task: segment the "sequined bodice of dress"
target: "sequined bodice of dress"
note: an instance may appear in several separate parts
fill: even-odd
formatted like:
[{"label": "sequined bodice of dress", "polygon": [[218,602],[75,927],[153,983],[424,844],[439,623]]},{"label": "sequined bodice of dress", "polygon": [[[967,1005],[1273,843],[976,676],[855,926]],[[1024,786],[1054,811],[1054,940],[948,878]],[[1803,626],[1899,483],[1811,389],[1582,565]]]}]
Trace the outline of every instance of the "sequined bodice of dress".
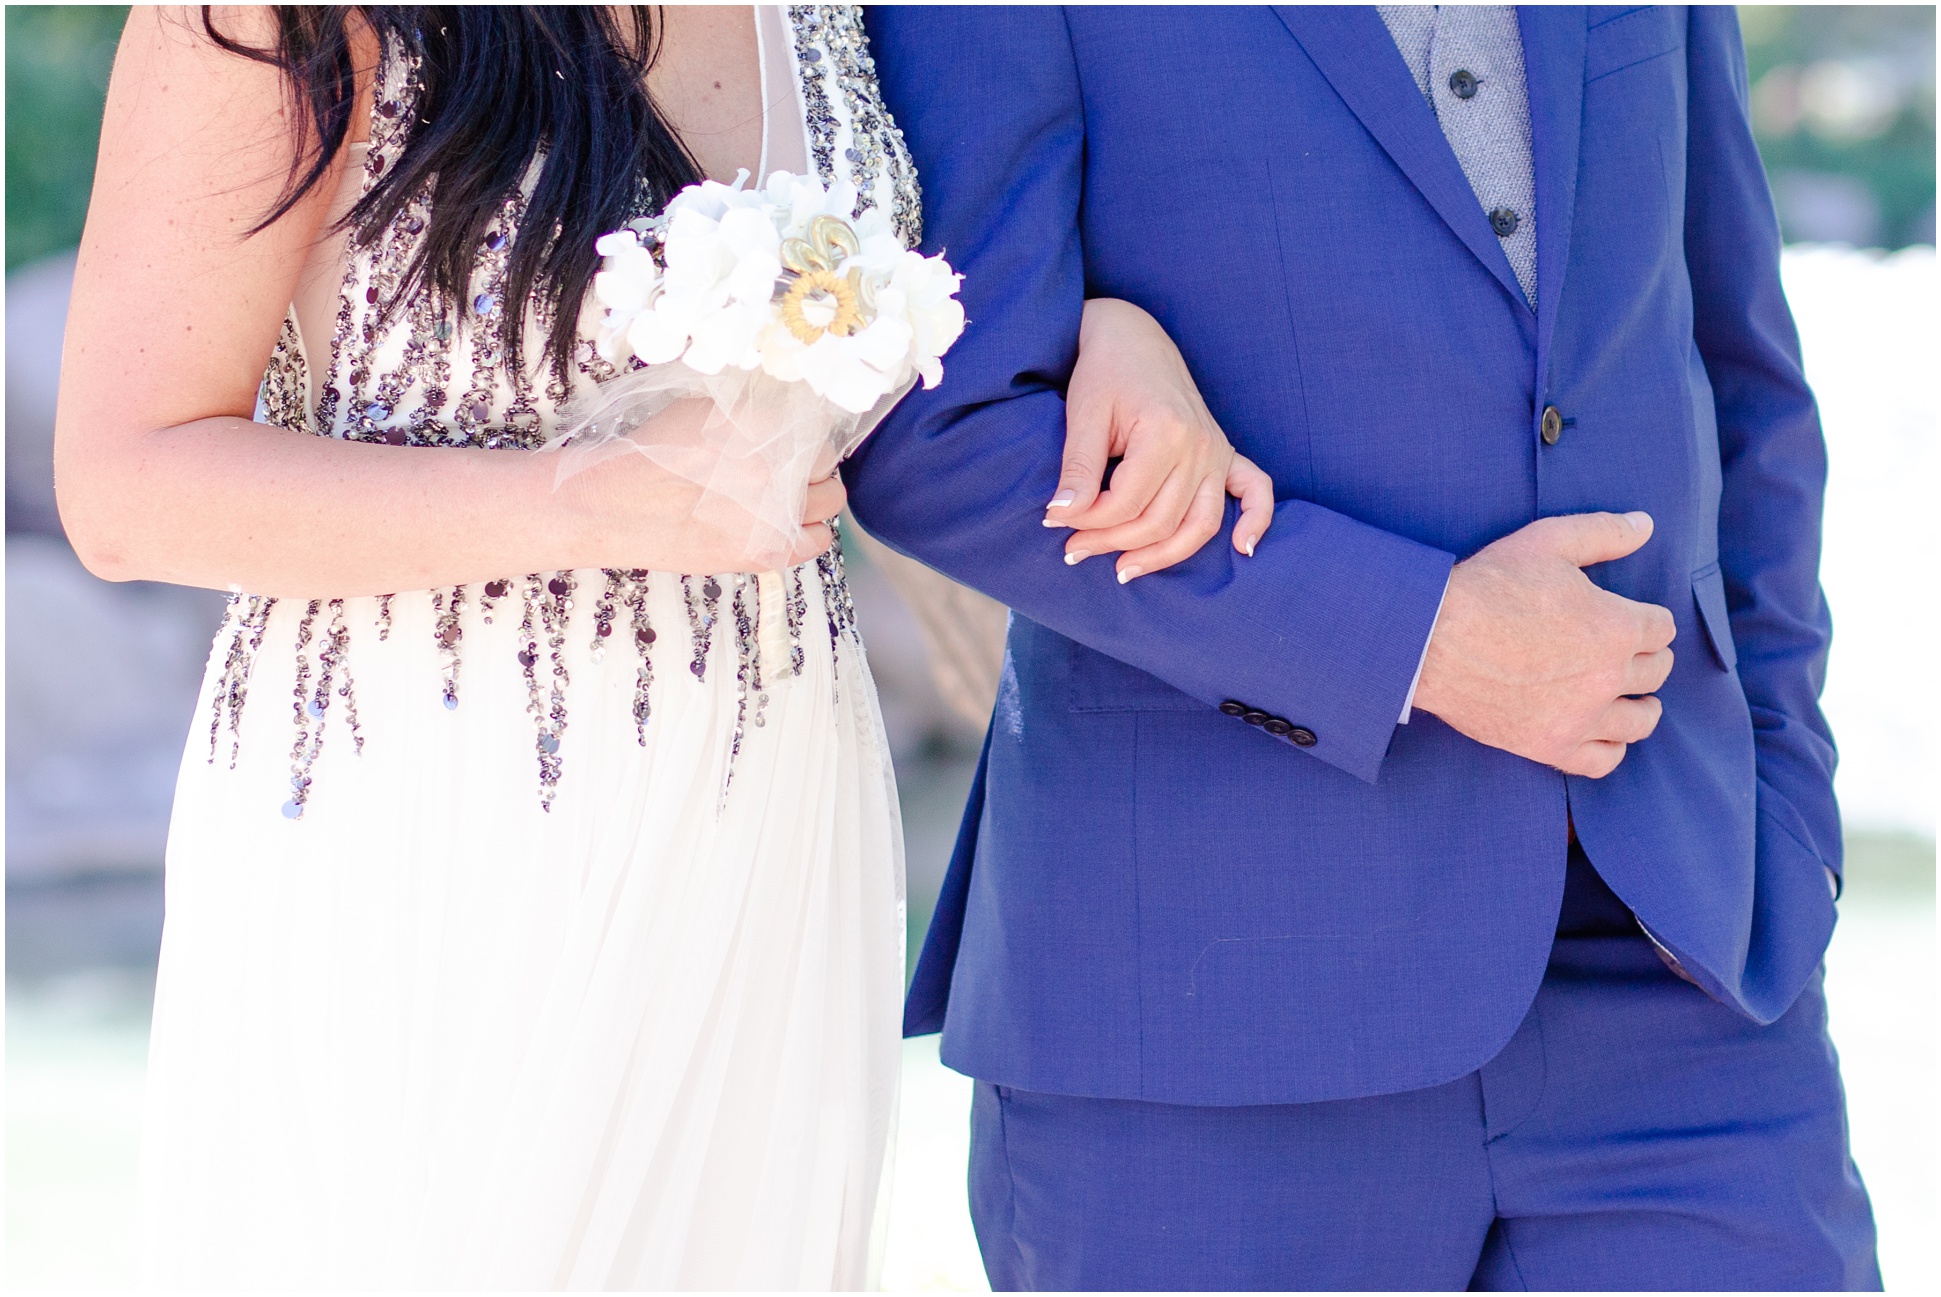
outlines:
[{"label": "sequined bodice of dress", "polygon": [[[597,354],[591,339],[598,311],[590,296],[565,371],[542,358],[552,321],[542,303],[527,309],[522,366],[511,365],[499,333],[510,248],[519,235],[524,195],[510,195],[483,238],[465,310],[445,310],[428,290],[399,296],[428,222],[430,194],[419,194],[367,241],[343,235],[328,279],[312,274],[286,317],[259,393],[257,420],[306,434],[402,446],[456,446],[530,452],[556,431],[561,408],[617,371]],[[593,656],[618,651],[637,657],[634,724],[645,744],[656,661],[672,649],[680,668],[703,678],[715,630],[736,635],[741,689],[737,730],[763,702],[762,685],[799,670],[806,635],[826,629],[832,641],[855,634],[839,550],[829,551],[807,571],[699,578],[641,571],[525,573],[470,585],[378,597],[374,634],[388,639],[396,600],[429,599],[441,691],[447,708],[457,708],[465,663],[464,626],[469,617],[516,619],[526,646],[517,655],[531,701],[541,802],[549,808],[562,773],[561,740],[568,720],[562,652],[568,634],[588,633]],[[814,168],[825,183],[848,179],[859,191],[857,212],[882,206],[909,247],[920,237],[920,201],[915,173],[901,137],[880,99],[859,8],[852,6],[757,6],[765,101],[764,170]],[[283,812],[298,819],[309,797],[310,777],[333,708],[342,716],[342,740],[363,747],[348,664],[352,635],[344,599],[306,601],[296,633],[297,668],[291,794]],[[209,719],[209,759],[235,758],[250,675],[279,599],[234,593],[222,634],[229,640]],[[401,154],[421,96],[415,64],[391,50],[377,72],[368,145],[355,152],[335,212],[346,210]],[[650,584],[678,581],[687,611],[688,646],[676,646],[647,616]]]}]

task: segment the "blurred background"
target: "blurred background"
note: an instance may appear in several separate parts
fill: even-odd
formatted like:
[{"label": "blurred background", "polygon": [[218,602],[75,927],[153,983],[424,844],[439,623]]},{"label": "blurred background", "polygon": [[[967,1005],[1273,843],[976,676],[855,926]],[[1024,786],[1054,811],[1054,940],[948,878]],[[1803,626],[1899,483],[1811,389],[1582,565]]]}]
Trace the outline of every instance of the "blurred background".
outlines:
[{"label": "blurred background", "polygon": [[[7,1285],[15,1290],[123,1287],[130,1277],[130,1217],[149,1003],[162,916],[161,866],[173,780],[222,600],[208,591],[96,581],[79,566],[62,535],[51,497],[51,431],[66,299],[91,179],[101,105],[124,10],[114,6],[9,6],[6,11],[6,648]],[[1941,1288],[1934,1227],[1934,707],[1932,703],[1935,396],[1935,9],[1925,6],[1740,6],[1752,81],[1753,117],[1788,243],[1784,271],[1831,447],[1824,577],[1838,633],[1824,702],[1843,751],[1838,785],[1848,826],[1848,885],[1828,967],[1834,1033],[1847,1076],[1856,1159],[1873,1192],[1889,1289]],[[866,554],[851,553],[856,598],[894,749],[909,846],[911,951],[914,958],[940,881],[981,732],[939,696],[918,625]],[[962,1199],[968,1083],[937,1065],[934,1038],[908,1043],[887,1287],[972,1290],[984,1284]]]}]

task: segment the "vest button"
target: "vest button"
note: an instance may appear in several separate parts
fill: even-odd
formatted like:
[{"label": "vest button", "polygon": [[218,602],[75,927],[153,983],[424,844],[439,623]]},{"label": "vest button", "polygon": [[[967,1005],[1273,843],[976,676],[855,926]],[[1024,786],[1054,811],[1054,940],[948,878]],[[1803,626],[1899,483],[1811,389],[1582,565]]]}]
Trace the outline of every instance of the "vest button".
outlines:
[{"label": "vest button", "polygon": [[1458,69],[1451,74],[1448,80],[1449,89],[1460,99],[1468,100],[1478,92],[1479,80],[1473,73],[1466,69]]},{"label": "vest button", "polygon": [[1540,433],[1542,441],[1547,445],[1554,446],[1559,442],[1563,428],[1563,419],[1558,409],[1553,405],[1545,406],[1540,423]]}]

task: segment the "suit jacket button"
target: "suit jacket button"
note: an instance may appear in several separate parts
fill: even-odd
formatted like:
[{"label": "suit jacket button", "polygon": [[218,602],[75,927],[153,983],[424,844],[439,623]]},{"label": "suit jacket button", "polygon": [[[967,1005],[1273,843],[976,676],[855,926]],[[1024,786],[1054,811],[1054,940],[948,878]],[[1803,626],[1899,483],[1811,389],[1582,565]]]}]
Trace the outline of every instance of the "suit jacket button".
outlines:
[{"label": "suit jacket button", "polygon": [[1243,713],[1242,719],[1251,726],[1263,726],[1270,718],[1270,714],[1257,710],[1248,710]]},{"label": "suit jacket button", "polygon": [[1261,725],[1264,731],[1277,737],[1284,737],[1289,735],[1294,728],[1291,723],[1282,718],[1276,717],[1270,717]]},{"label": "suit jacket button", "polygon": [[1543,411],[1540,424],[1540,433],[1542,441],[1547,445],[1554,446],[1559,442],[1563,428],[1563,420],[1559,410],[1553,405],[1547,405]]},{"label": "suit jacket button", "polygon": [[1235,700],[1226,700],[1219,705],[1219,710],[1224,714],[1231,717],[1242,717],[1247,710],[1245,705]]},{"label": "suit jacket button", "polygon": [[1317,737],[1314,732],[1304,727],[1295,726],[1291,728],[1288,736],[1291,741],[1297,745],[1305,748],[1314,746],[1317,742]]}]

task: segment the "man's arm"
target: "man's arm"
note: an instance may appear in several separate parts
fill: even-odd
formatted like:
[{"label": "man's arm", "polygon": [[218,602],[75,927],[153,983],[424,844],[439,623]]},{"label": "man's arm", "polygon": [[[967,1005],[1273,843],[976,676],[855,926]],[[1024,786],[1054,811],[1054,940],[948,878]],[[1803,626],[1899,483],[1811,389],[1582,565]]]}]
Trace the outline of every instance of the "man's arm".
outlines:
[{"label": "man's arm", "polygon": [[913,393],[844,470],[858,517],[875,535],[1058,632],[1139,668],[1212,705],[1235,699],[1313,733],[1312,754],[1367,781],[1376,777],[1442,598],[1453,556],[1303,501],[1283,501],[1251,560],[1215,543],[1175,568],[1120,587],[1109,563],[1064,564],[1065,533],[1041,525],[1059,480],[1065,425],[1064,387],[1074,362],[1085,295],[1078,219],[1085,147],[1083,109],[1065,18],[1056,8],[881,8],[868,11],[883,93],[910,146],[925,192],[926,250],[946,252],[965,277],[966,333],[945,360],[946,380],[937,391]]},{"label": "man's arm", "polygon": [[1685,245],[1694,298],[1696,339],[1714,392],[1722,465],[1719,547],[1738,673],[1751,710],[1755,733],[1759,808],[1836,870],[1841,862],[1840,825],[1831,785],[1836,752],[1819,704],[1832,629],[1818,576],[1826,455],[1817,409],[1802,372],[1797,334],[1779,279],[1779,231],[1763,167],[1748,122],[1746,65],[1735,11],[1728,7],[1693,6],[1689,34],[1689,127]]}]

